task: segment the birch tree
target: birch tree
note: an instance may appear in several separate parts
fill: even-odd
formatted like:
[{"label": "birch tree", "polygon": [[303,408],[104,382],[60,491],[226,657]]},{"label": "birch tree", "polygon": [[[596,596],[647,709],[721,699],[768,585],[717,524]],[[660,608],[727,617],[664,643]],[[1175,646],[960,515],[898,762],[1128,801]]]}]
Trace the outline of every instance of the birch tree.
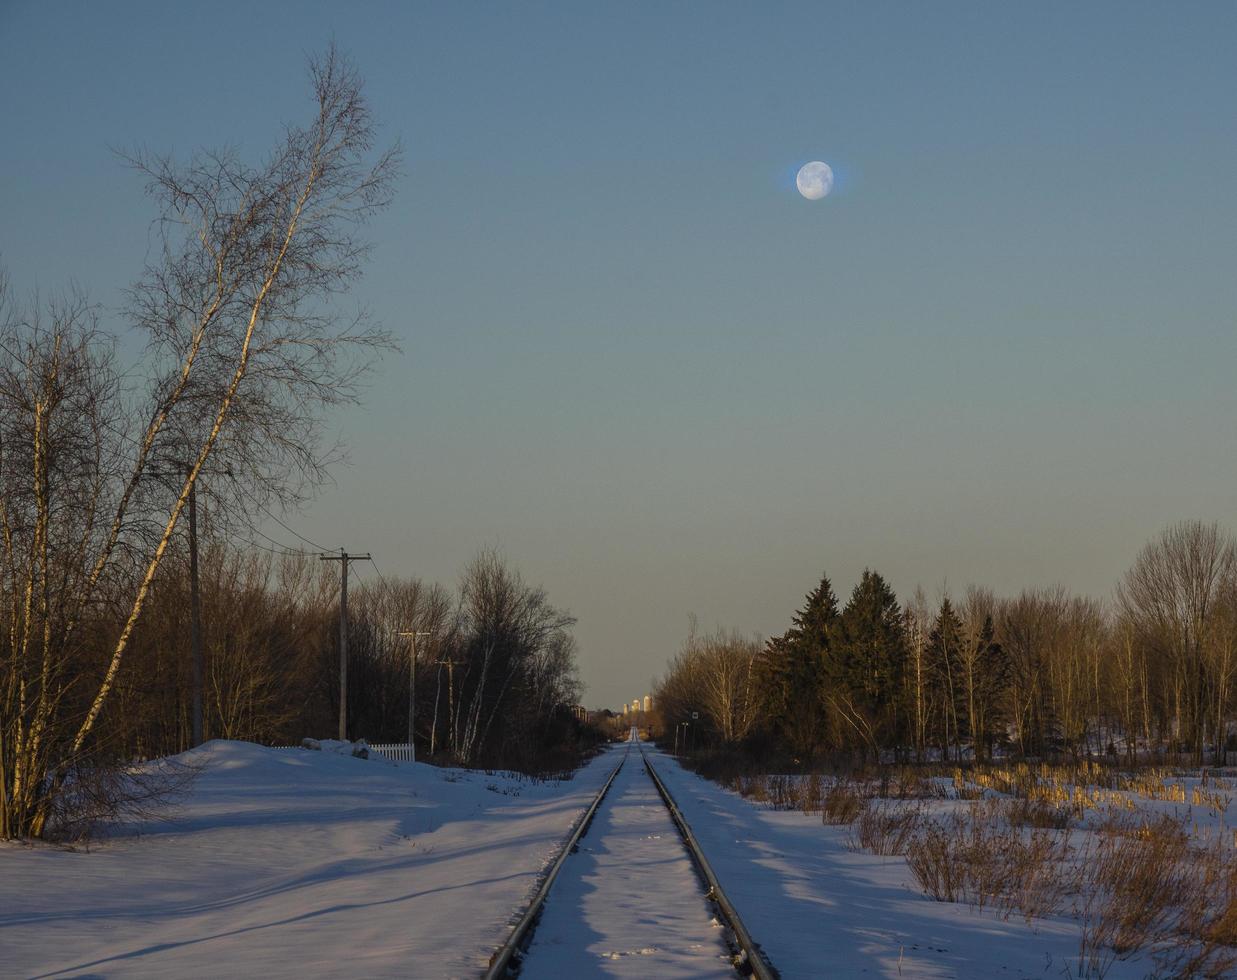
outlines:
[{"label": "birch tree", "polygon": [[[138,152],[129,160],[145,178],[159,212],[157,254],[131,292],[130,314],[147,341],[146,390],[125,396],[113,388],[97,342],[79,344],[69,328],[50,338],[26,331],[41,352],[35,359],[5,354],[16,391],[29,395],[22,428],[5,448],[4,474],[27,489],[31,522],[13,524],[7,547],[9,582],[21,582],[9,619],[20,655],[6,662],[1,778],[6,836],[44,834],[54,798],[96,748],[91,740],[114,692],[134,633],[194,486],[208,465],[230,475],[236,501],[293,503],[323,476],[335,450],[323,440],[324,410],[355,399],[359,379],[377,351],[391,344],[389,336],[358,317],[342,317],[332,300],[355,282],[368,249],[357,227],[388,202],[399,151],[375,152],[375,129],[357,74],[332,48],[309,64],[314,108],[306,125],[290,126],[262,165],[246,165],[234,151],[200,152],[186,163]],[[95,397],[99,408],[78,431],[89,499],[75,510],[57,505],[47,424],[73,397]],[[66,702],[54,655],[42,659],[32,682],[28,655],[37,625],[43,650],[71,650],[84,610],[110,590],[109,600],[122,610],[118,630],[96,663],[75,664],[76,699]],[[80,541],[73,603],[57,608],[53,602],[54,541]],[[29,720],[31,696],[47,716],[36,724]],[[41,747],[31,755],[31,733]],[[169,469],[179,475],[168,489]]]}]

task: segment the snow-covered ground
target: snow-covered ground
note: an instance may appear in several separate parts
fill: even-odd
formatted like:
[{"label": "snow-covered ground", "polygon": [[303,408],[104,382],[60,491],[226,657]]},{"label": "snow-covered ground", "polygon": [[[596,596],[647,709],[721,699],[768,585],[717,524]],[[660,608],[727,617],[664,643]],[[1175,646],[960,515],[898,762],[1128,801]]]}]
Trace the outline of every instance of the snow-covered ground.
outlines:
[{"label": "snow-covered ground", "polygon": [[[783,977],[882,977],[1032,978],[1078,977],[1079,925],[1065,918],[1037,919],[1032,926],[1016,916],[1007,919],[960,904],[935,902],[922,894],[903,857],[880,857],[850,849],[847,827],[822,826],[819,813],[768,810],[683,769],[666,753],[648,753],[684,813],[725,890],[755,941],[761,944]],[[1111,979],[1146,976],[1151,964],[1136,960],[1115,962],[1107,975]]]},{"label": "snow-covered ground", "polygon": [[[540,874],[627,747],[614,745],[569,781],[539,784],[515,777],[357,759],[328,751],[274,750],[236,742],[212,742],[189,756],[205,769],[174,819],[129,826],[86,851],[0,843],[0,976],[476,977],[530,897]],[[649,747],[648,754],[680,804],[730,898],[783,977],[1077,977],[1080,925],[1066,916],[1026,921],[924,897],[903,859],[855,851],[849,828],[823,826],[819,814],[769,809],[681,769],[672,758]],[[633,750],[631,758],[549,899],[524,976],[725,976],[725,953],[709,907],[671,824]],[[1228,834],[1232,823],[1206,801],[1194,805],[1192,783],[1187,798],[1156,800],[1155,808],[1179,812],[1184,806],[1215,835]],[[1154,965],[1145,958],[1113,963],[1108,978],[1145,977]]]},{"label": "snow-covered ground", "polygon": [[541,872],[613,767],[614,758],[600,757],[567,782],[537,784],[516,777],[362,760],[326,752],[268,749],[246,743],[212,742],[186,757],[206,766],[174,822],[148,823],[94,846],[88,852],[0,844],[0,976],[181,977],[476,977],[507,934],[512,916],[526,903]]},{"label": "snow-covered ground", "polygon": [[643,766],[639,752],[634,747],[575,853],[564,866],[553,887],[522,968],[522,975],[532,978],[571,977],[735,978],[720,926],[704,896],[702,885],[668,812]]}]

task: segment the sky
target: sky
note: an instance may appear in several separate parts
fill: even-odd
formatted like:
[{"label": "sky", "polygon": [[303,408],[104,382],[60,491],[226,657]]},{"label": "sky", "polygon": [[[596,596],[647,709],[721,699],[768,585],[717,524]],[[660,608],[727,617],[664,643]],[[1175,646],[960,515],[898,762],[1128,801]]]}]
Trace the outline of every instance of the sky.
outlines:
[{"label": "sky", "polygon": [[[330,547],[372,552],[381,572],[453,583],[479,548],[494,547],[574,616],[587,704],[610,707],[645,693],[686,636],[689,619],[764,635],[780,632],[824,571],[844,598],[865,567],[878,569],[902,596],[986,584],[1002,593],[1051,584],[1107,597],[1142,545],[1172,521],[1199,518],[1237,528],[1237,57],[1237,5],[1226,3],[366,3],[93,4],[0,0],[0,258],[19,292],[80,284],[122,334],[124,292],[147,259],[154,209],[114,149],[140,146],[180,154],[230,144],[255,162],[309,106],[304,59],[334,40],[360,70],[384,139],[402,141],[406,163],[393,205],[370,227],[375,251],[354,294],[401,342],[374,372],[363,405],[332,417],[352,460],[289,526]],[[837,181],[826,199],[808,202],[794,190],[795,170],[814,158],[831,164]]]}]

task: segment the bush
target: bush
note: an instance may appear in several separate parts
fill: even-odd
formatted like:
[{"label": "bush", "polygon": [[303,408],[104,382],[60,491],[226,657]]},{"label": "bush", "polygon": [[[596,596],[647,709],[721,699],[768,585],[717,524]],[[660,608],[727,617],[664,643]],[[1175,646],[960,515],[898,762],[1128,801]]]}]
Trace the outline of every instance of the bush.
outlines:
[{"label": "bush", "polygon": [[824,795],[821,806],[822,822],[827,825],[851,824],[867,807],[867,803],[855,784],[847,780],[839,779],[833,783]]},{"label": "bush", "polygon": [[1069,835],[1047,830],[1024,831],[1006,824],[997,805],[977,805],[942,822],[926,820],[905,841],[907,862],[924,892],[938,901],[966,902],[980,909],[995,905],[1007,915],[1017,909],[1028,919],[1057,911],[1071,883],[1064,867],[1070,854]]},{"label": "bush", "polygon": [[1065,830],[1071,826],[1072,816],[1069,810],[1046,802],[1027,799],[1010,800],[1005,807],[1005,818],[1012,827],[1025,827],[1052,830]]},{"label": "bush", "polygon": [[905,855],[912,839],[923,823],[922,809],[917,805],[900,805],[878,804],[864,808],[855,821],[852,832],[852,845],[857,849],[864,849],[879,855]]}]

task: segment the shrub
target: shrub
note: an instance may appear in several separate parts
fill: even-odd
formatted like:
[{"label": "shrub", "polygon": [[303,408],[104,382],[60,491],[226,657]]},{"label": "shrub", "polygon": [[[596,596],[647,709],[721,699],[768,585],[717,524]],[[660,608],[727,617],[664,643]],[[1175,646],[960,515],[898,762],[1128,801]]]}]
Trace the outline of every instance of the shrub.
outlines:
[{"label": "shrub", "polygon": [[856,849],[865,849],[877,855],[904,855],[913,837],[923,822],[922,809],[917,805],[900,805],[878,804],[864,808],[853,825],[852,844]]},{"label": "shrub", "polygon": [[1005,808],[1005,818],[1011,826],[1053,830],[1065,830],[1071,826],[1072,818],[1070,810],[1046,802],[1022,798],[1009,801]]},{"label": "shrub", "polygon": [[1026,831],[1005,824],[999,807],[990,803],[977,805],[942,822],[924,820],[905,845],[908,864],[925,893],[939,901],[966,902],[981,909],[995,904],[1007,915],[1016,909],[1029,919],[1057,911],[1070,885],[1063,866],[1070,853],[1069,837],[1049,830]]},{"label": "shrub", "polygon": [[851,824],[866,808],[867,802],[860,793],[856,785],[848,780],[839,779],[833,783],[824,795],[821,805],[822,822],[827,825]]}]

